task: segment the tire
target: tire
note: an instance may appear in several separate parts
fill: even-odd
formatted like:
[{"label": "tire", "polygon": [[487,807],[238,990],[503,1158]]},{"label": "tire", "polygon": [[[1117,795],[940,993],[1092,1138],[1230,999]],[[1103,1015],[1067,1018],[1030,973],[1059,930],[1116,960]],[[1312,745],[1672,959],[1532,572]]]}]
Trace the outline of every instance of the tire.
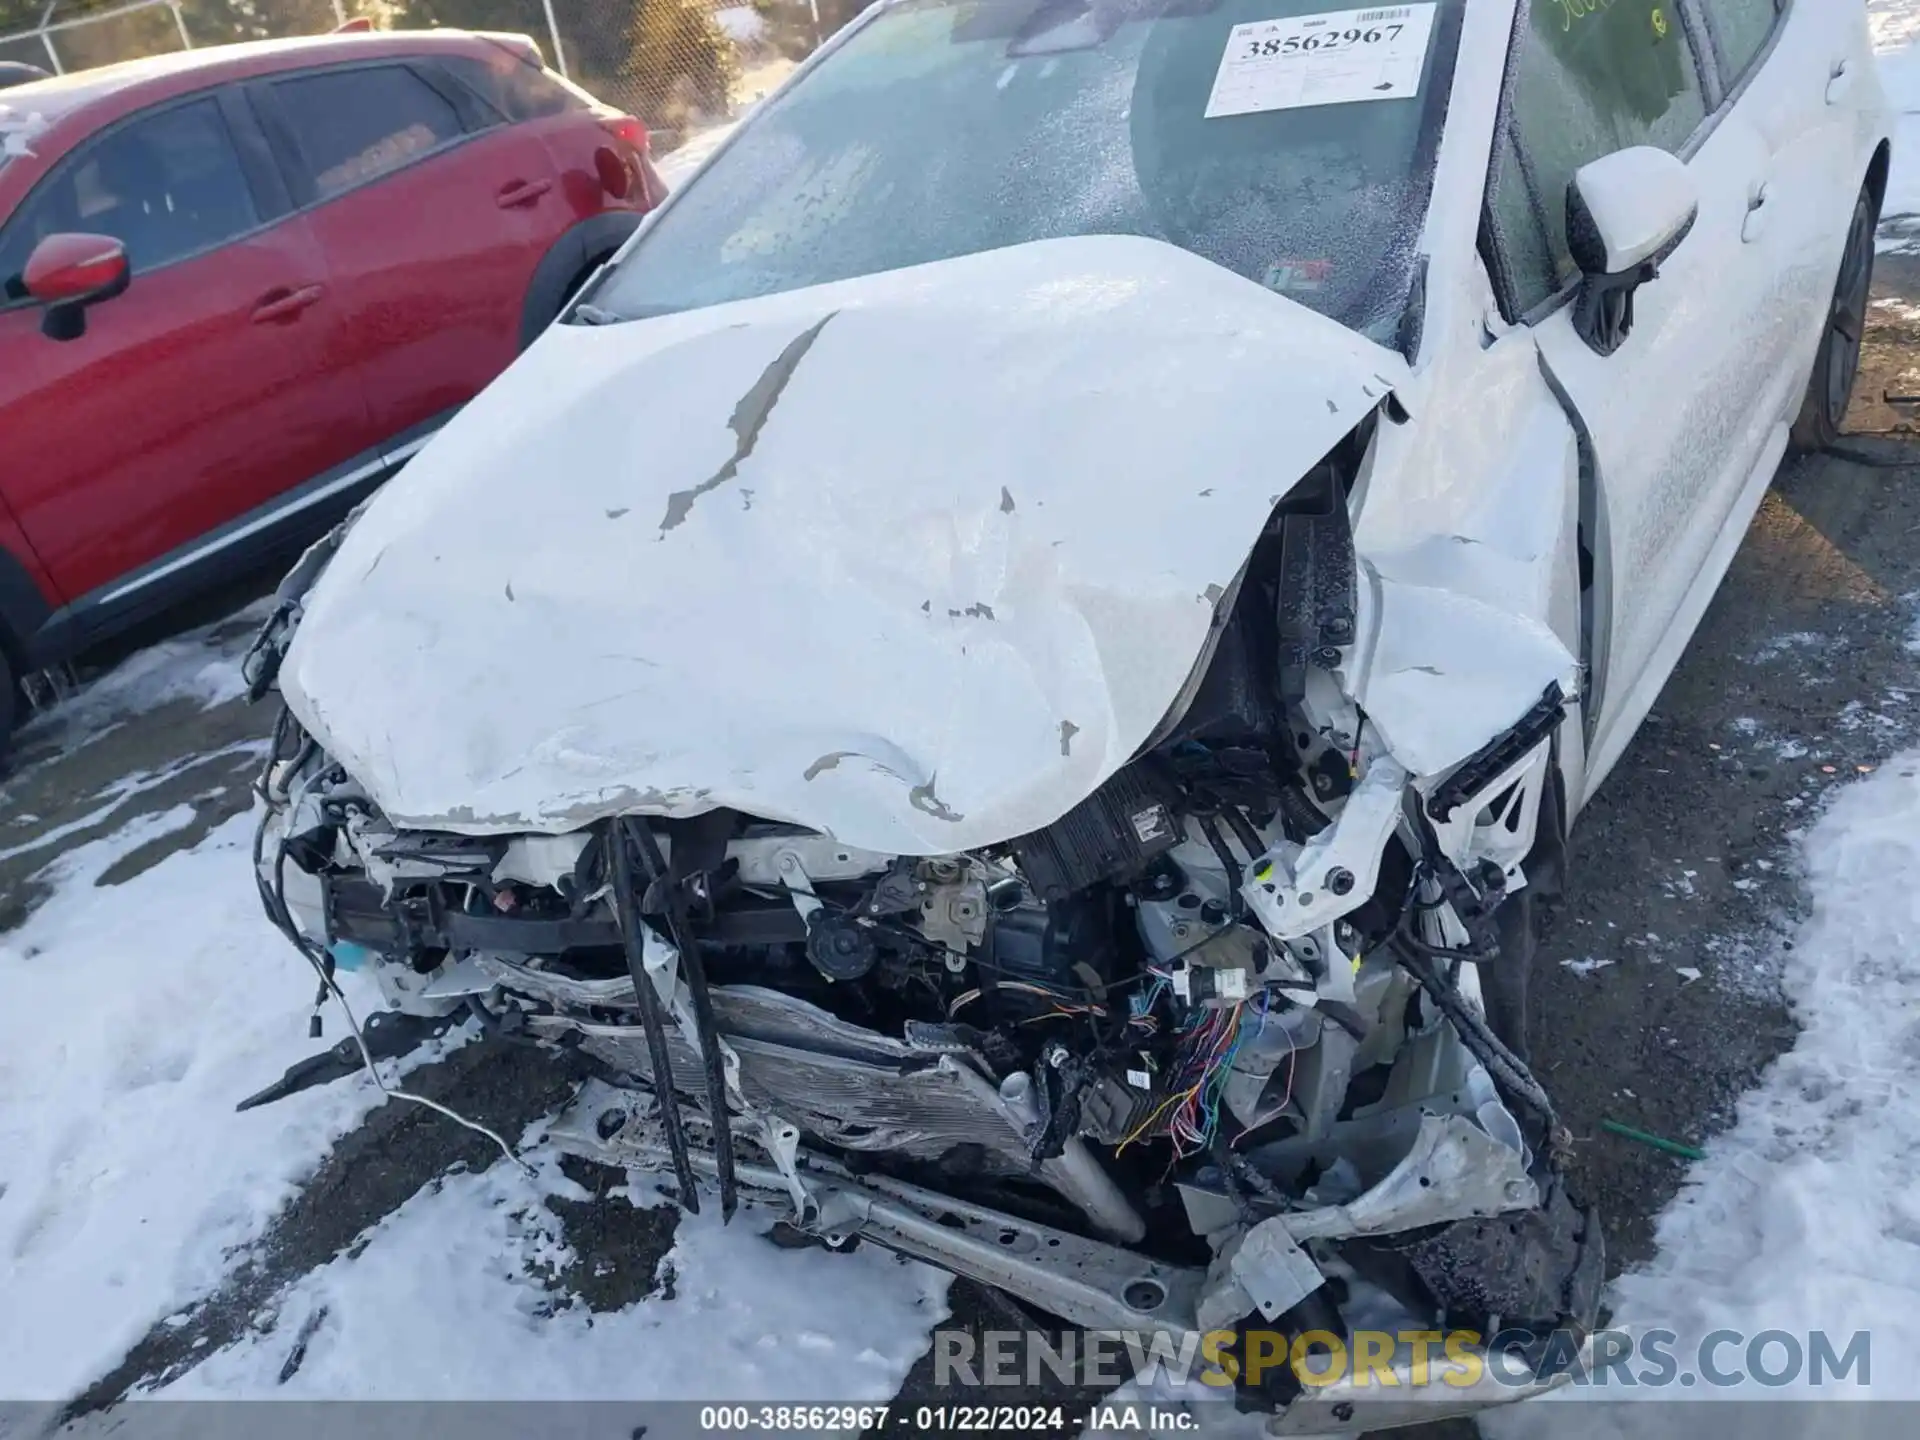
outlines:
[{"label": "tire", "polygon": [[1792,429],[1790,444],[1797,453],[1825,451],[1840,438],[1859,368],[1863,336],[1873,276],[1878,207],[1871,190],[1863,189],[1855,204],[1831,305],[1821,333],[1819,348],[1806,397]]},{"label": "tire", "polygon": [[568,283],[553,318],[557,320],[558,316],[574,299],[592,276],[610,256],[612,252],[608,252],[593,259],[577,274]]},{"label": "tire", "polygon": [[536,327],[523,333],[520,348],[522,354],[549,327],[554,323],[608,255],[602,255],[589,263],[566,281],[559,293],[558,299],[552,303]]},{"label": "tire", "polygon": [[0,648],[0,775],[4,775],[10,767],[14,731],[20,719],[22,694],[19,679],[5,650]]},{"label": "tire", "polygon": [[1536,912],[1537,893],[1531,884],[1502,903],[1493,915],[1499,943],[1497,958],[1480,969],[1483,1002],[1488,1023],[1496,1037],[1522,1061],[1530,1061],[1529,986],[1537,955],[1542,917]]}]

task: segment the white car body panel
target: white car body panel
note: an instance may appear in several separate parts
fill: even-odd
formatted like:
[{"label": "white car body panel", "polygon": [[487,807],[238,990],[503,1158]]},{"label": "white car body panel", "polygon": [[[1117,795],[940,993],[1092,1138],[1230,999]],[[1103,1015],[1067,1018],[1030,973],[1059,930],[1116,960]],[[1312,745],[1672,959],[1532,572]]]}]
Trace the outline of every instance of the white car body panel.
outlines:
[{"label": "white car body panel", "polygon": [[[1147,739],[1203,651],[1213,608],[1276,499],[1391,385],[1413,420],[1382,427],[1353,511],[1362,574],[1360,636],[1340,678],[1397,759],[1424,778],[1458,764],[1557,683],[1574,695],[1583,653],[1605,707],[1562,739],[1576,809],[1623,749],[1696,624],[1770,475],[1801,387],[1849,196],[1882,128],[1862,13],[1797,4],[1769,56],[1698,145],[1703,216],[1659,280],[1641,291],[1637,332],[1619,356],[1594,356],[1560,308],[1531,327],[1502,324],[1476,251],[1484,181],[1515,4],[1494,0],[1469,7],[1423,243],[1430,265],[1425,328],[1414,364],[1170,246],[1113,237],[1050,242],[607,330],[557,326],[372,509],[315,595],[285,675],[293,706],[400,822],[458,831],[570,830],[622,809],[675,814],[728,805],[900,853],[946,852],[1036,829],[1093,791]],[[686,533],[645,528],[645,513],[724,469],[735,440],[725,416],[787,343],[834,311],[761,445]],[[1583,522],[1577,423],[1599,455],[1599,575],[1585,634],[1574,560]],[[1079,395],[1073,439],[1050,436],[1052,405],[1026,383],[1035,368],[1100,376]],[[530,471],[566,474],[564,493],[543,495],[535,542],[496,517],[526,509]],[[1801,74],[1848,57],[1868,75],[1833,104]],[[563,604],[645,640],[608,648],[542,608]],[[845,700],[881,654],[898,681],[877,711]],[[375,645],[405,682],[376,703],[355,689]],[[645,589],[604,594],[585,581],[599,568],[646,571]],[[1034,497],[1029,518],[997,519],[995,475]],[[1741,238],[1761,184],[1782,220]],[[1062,568],[1034,581],[1018,565],[1042,541]],[[743,723],[755,693],[781,696],[779,716]],[[463,574],[449,586],[432,557],[457,547]],[[1115,348],[1157,333],[1174,343],[1123,358]],[[1794,206],[1780,190],[1818,181],[1830,192]],[[1111,501],[1123,487],[1141,506],[1117,526]],[[912,468],[918,501],[883,478]],[[1049,352],[1008,372],[1012,346]]]},{"label": "white car body panel", "polygon": [[293,711],[398,824],[470,832],[573,830],[613,813],[687,814],[724,805],[893,853],[947,853],[1027,833],[1055,820],[1134,755],[1174,701],[1204,648],[1216,611],[1277,500],[1406,374],[1399,357],[1287,300],[1161,242],[1106,237],[1045,242],[642,323],[553,330],[365,512],[316,588],[281,678]]},{"label": "white car body panel", "polygon": [[1575,332],[1568,306],[1525,330],[1590,435],[1608,537],[1609,645],[1594,661],[1601,680],[1583,801],[1618,760],[1689,641],[1786,449],[1788,428],[1801,405],[1853,207],[1883,126],[1877,83],[1861,85],[1829,105],[1828,80],[1841,64],[1872,66],[1863,6],[1796,3],[1779,24],[1772,45],[1715,115],[1687,158],[1701,198],[1697,223],[1654,280],[1635,295],[1635,331],[1616,355],[1597,356]]},{"label": "white car body panel", "polygon": [[1574,183],[1600,235],[1604,256],[1603,273],[1617,274],[1654,260],[1682,234],[1696,210],[1696,185],[1688,166],[1679,157],[1653,146],[1637,146],[1615,152],[1587,164],[1577,172]]},{"label": "white car body panel", "polygon": [[[995,1087],[938,1026],[939,1068],[799,1064],[818,1025],[894,1056],[904,1041],[783,992],[802,960],[835,986],[897,985],[880,954],[931,986],[928,1016],[986,1024],[998,989],[1083,997],[1076,913],[1119,916],[1085,952],[1128,962],[1095,998],[1145,1032],[1151,1015],[1259,1002],[1260,1026],[1201,1062],[1245,1136],[1283,1112],[1344,1158],[1351,1076],[1389,1062],[1402,1114],[1426,1111],[1408,1151],[1356,1201],[1248,1220],[1241,1197],[1193,1189],[1187,1221],[1216,1257],[1170,1292],[1201,1326],[1287,1311],[1323,1277],[1290,1228],[1340,1209],[1385,1207],[1382,1234],[1542,1208],[1561,1123],[1523,1056],[1533,893],[1552,894],[1567,865],[1563,829],[1622,755],[1703,615],[1781,458],[1816,356],[1853,207],[1889,126],[1860,0],[1790,0],[1763,58],[1731,93],[1703,74],[1706,120],[1679,156],[1701,204],[1690,234],[1636,292],[1633,331],[1605,358],[1574,327],[1574,283],[1521,316],[1500,310],[1501,237],[1481,232],[1511,43],[1530,0],[1467,0],[1411,316],[1389,350],[1223,269],[1152,239],[1055,239],[661,318],[555,326],[284,590],[271,659],[294,718],[262,776],[262,903],[324,973],[316,940],[370,947],[394,1005],[427,1013],[478,993],[660,1092],[659,1036],[605,1011],[665,1000],[688,1057],[720,1057],[701,1087],[709,1117],[734,1112],[776,1163],[748,1182],[791,1199],[801,1228],[845,1239],[839,1206],[859,1205],[864,1235],[1091,1326],[1134,1322],[1132,1299],[1099,1305],[1098,1276],[1139,1277],[1138,1250],[1001,1251],[1025,1220],[967,1212],[999,1244],[948,1242],[951,1198],[916,1219],[885,1198],[810,1195],[797,1140],[910,1155],[981,1137],[1025,1174],[1046,1135],[1037,1080],[1079,1058],[1037,1040]],[[1049,1181],[1094,1232],[1134,1245],[1146,1223],[1088,1145],[1132,1145],[1155,1119],[1077,1106]],[[687,1153],[630,1137],[638,1111],[618,1096],[557,1125],[606,1163],[674,1164],[686,1196],[698,1190]],[[693,957],[716,942],[728,950],[727,1007],[779,1020],[793,1046],[697,1015]],[[1590,1328],[1602,1272],[1592,1211],[1544,1313]],[[1654,17],[1705,45],[1716,0],[1671,0]],[[970,1077],[974,1102],[935,1114],[916,1076]],[[1332,1424],[1308,1395],[1266,1422],[1276,1435]],[[669,833],[596,821],[737,811]],[[890,5],[882,0],[801,68],[798,82]],[[1172,771],[1171,833],[1145,780]],[[1208,1141],[1167,1122],[1176,1165]],[[1416,988],[1444,1023],[1406,1025]],[[1436,1284],[1476,1268],[1449,1246]],[[743,1082],[752,1070],[782,1107],[764,1111]],[[1118,851],[1179,836],[1146,865]],[[1284,789],[1240,799],[1264,768]],[[509,837],[476,846],[415,830]],[[1131,928],[1150,966],[1113,946]],[[1151,1105],[1156,1074],[1124,1078]],[[1279,1109],[1259,1103],[1286,1063]]]}]

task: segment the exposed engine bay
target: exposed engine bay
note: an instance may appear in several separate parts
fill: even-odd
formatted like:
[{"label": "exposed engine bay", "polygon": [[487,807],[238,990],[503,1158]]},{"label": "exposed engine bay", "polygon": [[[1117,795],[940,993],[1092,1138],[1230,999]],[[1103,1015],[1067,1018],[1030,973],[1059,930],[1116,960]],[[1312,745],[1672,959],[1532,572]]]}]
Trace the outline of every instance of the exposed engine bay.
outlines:
[{"label": "exposed engine bay", "polygon": [[[1525,1057],[1525,985],[1535,899],[1557,883],[1561,830],[1555,746],[1568,699],[1555,684],[1480,751],[1436,776],[1411,775],[1339,683],[1356,637],[1359,595],[1347,496],[1368,433],[1363,426],[1279,504],[1231,592],[1186,692],[1136,758],[1043,829],[956,854],[887,854],[723,807],[692,815],[622,814],[567,833],[466,834],[399,827],[286,711],[267,767],[257,867],[267,913],[328,981],[337,965],[369,966],[394,1010],[429,1017],[469,1011],[492,1031],[586,1054],[600,1070],[554,1130],[556,1143],[611,1162],[671,1171],[687,1208],[752,1193],[828,1244],[858,1235],[1006,1289],[1035,1307],[1087,1326],[1247,1331],[1466,1328],[1582,1332],[1594,1325],[1603,1266],[1598,1218],[1569,1197],[1559,1171],[1566,1138]],[[252,661],[256,689],[270,682],[324,550],[295,573]],[[1304,1394],[1274,1373],[1247,1401],[1307,1426],[1337,1394]]]}]

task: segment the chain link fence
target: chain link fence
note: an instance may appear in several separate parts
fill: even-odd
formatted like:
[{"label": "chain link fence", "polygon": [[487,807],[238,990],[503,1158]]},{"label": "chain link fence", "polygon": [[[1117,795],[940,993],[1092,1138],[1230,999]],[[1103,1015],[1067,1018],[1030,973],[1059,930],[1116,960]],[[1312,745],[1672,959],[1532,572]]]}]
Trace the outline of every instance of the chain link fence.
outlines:
[{"label": "chain link fence", "polygon": [[873,0],[0,0],[0,58],[65,73],[176,50],[259,39],[323,33],[352,18],[366,17],[379,29],[463,28],[528,34],[538,42],[548,63],[604,100],[640,117],[654,134],[656,152],[668,152],[701,130],[725,122],[777,85],[796,64]]}]

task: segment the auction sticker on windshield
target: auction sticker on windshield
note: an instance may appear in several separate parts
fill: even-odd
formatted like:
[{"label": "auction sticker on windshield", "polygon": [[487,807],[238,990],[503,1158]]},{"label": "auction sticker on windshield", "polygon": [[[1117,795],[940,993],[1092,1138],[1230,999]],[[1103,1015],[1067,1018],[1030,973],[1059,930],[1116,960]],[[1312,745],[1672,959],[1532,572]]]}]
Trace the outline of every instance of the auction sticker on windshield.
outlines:
[{"label": "auction sticker on windshield", "polygon": [[1231,30],[1205,112],[1205,119],[1306,107],[1416,96],[1435,18],[1436,4],[1422,4],[1331,12],[1239,24]]}]

